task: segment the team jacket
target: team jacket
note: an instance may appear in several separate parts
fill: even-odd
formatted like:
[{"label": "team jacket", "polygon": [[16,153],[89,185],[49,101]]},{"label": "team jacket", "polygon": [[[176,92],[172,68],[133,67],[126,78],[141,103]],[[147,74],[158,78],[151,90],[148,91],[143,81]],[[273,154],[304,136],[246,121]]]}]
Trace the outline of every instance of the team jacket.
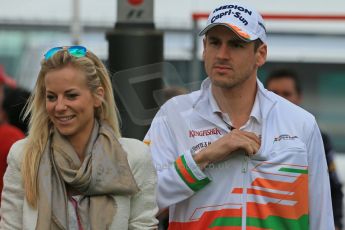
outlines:
[{"label": "team jacket", "polygon": [[189,94],[175,97],[163,105],[155,117],[145,138],[145,142],[149,144],[158,176],[157,200],[160,209],[169,208],[169,229],[240,229],[244,230],[273,229],[281,230],[286,229],[297,229],[328,230],[334,229],[328,172],[321,135],[315,119],[310,113],[265,89],[259,81],[257,95],[262,115],[262,128],[261,147],[255,155],[250,157],[243,151],[233,152],[225,161],[210,165],[203,171],[197,166],[192,156],[230,131],[228,127],[220,117],[211,111],[209,98],[207,91],[211,84],[207,78],[203,83],[200,90]]}]

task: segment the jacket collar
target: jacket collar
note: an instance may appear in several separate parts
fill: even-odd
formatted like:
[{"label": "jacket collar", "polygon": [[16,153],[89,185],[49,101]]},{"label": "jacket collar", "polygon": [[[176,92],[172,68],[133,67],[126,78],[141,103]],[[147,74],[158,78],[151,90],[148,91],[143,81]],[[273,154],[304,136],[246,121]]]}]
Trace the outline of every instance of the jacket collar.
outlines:
[{"label": "jacket collar", "polygon": [[[218,125],[224,123],[221,119],[215,112],[220,112],[219,106],[217,104],[212,94],[211,89],[212,84],[210,79],[206,78],[201,84],[200,93],[198,97],[194,102],[193,107],[201,116],[210,121]],[[255,101],[254,106],[252,110],[251,115],[261,124],[263,120],[265,120],[271,110],[275,104],[276,100],[269,97],[269,91],[265,89],[262,83],[257,78],[257,92]]]}]

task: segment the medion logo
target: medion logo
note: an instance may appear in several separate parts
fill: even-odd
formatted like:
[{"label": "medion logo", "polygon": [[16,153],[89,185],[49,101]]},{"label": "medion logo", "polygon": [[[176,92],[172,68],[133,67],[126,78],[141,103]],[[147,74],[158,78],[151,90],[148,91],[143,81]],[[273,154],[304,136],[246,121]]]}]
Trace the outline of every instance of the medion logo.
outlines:
[{"label": "medion logo", "polygon": [[217,16],[212,17],[211,22],[212,23],[213,23],[218,19],[222,18],[224,16],[233,14],[235,18],[238,18],[244,25],[248,25],[248,21],[243,17],[242,17],[240,12],[232,12],[230,9],[229,11],[220,13],[220,14],[215,15]]},{"label": "medion logo", "polygon": [[226,5],[222,6],[214,10],[213,13],[217,12],[218,11],[229,9],[236,9],[236,10],[244,12],[249,15],[252,15],[252,11],[245,8],[241,6],[235,5]]},{"label": "medion logo", "polygon": [[221,135],[221,133],[219,129],[217,128],[212,128],[214,129],[200,130],[201,131],[195,130],[189,130],[189,137],[195,138],[193,137],[197,136],[202,136],[217,135]]}]

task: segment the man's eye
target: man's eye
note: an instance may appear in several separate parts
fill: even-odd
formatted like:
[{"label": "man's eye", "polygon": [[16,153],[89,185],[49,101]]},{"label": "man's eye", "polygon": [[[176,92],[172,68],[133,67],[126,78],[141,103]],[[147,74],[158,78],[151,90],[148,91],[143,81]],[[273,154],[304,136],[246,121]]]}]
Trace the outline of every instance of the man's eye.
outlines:
[{"label": "man's eye", "polygon": [[242,48],[245,46],[241,43],[232,43],[231,46],[235,48]]},{"label": "man's eye", "polygon": [[219,43],[220,42],[216,41],[212,40],[214,41],[210,41],[210,44],[213,45],[218,45]]}]

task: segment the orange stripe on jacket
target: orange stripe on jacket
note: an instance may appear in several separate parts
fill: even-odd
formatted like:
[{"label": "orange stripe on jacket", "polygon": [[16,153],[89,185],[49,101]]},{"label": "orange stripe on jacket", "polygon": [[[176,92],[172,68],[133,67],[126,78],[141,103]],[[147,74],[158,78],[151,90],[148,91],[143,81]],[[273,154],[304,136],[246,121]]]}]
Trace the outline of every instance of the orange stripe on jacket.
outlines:
[{"label": "orange stripe on jacket", "polygon": [[182,161],[182,159],[180,156],[176,161],[177,166],[180,172],[183,176],[184,178],[187,182],[192,184],[196,182],[196,180],[190,175]]}]

